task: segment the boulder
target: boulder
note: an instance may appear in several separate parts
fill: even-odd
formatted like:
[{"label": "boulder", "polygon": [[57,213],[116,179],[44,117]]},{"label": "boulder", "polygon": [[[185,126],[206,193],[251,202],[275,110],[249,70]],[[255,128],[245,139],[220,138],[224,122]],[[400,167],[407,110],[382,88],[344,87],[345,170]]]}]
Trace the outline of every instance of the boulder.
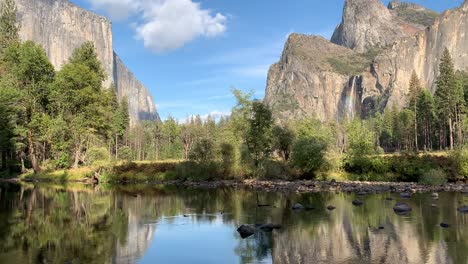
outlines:
[{"label": "boulder", "polygon": [[449,224],[445,223],[440,223],[440,226],[443,228],[448,228],[451,226]]},{"label": "boulder", "polygon": [[249,237],[255,233],[255,231],[254,227],[247,225],[241,225],[237,230],[237,231],[243,239]]},{"label": "boulder", "polygon": [[396,203],[393,208],[394,211],[398,214],[406,214],[413,210],[412,209],[408,204],[402,203]]},{"label": "boulder", "polygon": [[404,193],[400,193],[400,197],[403,198],[411,198],[411,193],[407,192],[402,192]]},{"label": "boulder", "polygon": [[275,229],[281,229],[282,226],[278,224],[263,224],[265,225],[260,225],[259,227],[262,231],[269,232],[270,232]]},{"label": "boulder", "polygon": [[352,204],[355,206],[360,206],[364,204],[362,201],[358,200],[354,200],[353,202],[352,200]]},{"label": "boulder", "polygon": [[457,210],[462,213],[467,214],[468,212],[468,206],[461,206],[463,207],[459,207]]},{"label": "boulder", "polygon": [[303,210],[304,208],[305,207],[301,204],[299,203],[297,203],[292,206],[292,210]]}]

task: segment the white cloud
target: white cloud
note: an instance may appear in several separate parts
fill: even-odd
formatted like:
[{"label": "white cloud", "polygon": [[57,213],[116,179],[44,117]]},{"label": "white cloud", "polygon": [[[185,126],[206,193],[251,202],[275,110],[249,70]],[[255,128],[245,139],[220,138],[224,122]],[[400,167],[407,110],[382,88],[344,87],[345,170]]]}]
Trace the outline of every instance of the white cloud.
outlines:
[{"label": "white cloud", "polygon": [[191,0],[89,0],[94,9],[101,10],[108,14],[111,18],[120,20],[130,17],[135,21],[130,22],[136,33],[136,37],[144,42],[145,47],[157,53],[161,53],[173,50],[181,47],[199,37],[204,37],[211,38],[223,34],[226,30],[227,17],[219,13],[213,14],[211,10],[206,9],[202,9],[201,5]]}]

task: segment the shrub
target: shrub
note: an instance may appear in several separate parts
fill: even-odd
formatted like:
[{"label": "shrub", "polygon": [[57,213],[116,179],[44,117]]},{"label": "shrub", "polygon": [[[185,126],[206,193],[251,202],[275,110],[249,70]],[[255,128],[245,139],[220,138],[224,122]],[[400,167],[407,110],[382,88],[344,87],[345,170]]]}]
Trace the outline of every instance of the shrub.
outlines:
[{"label": "shrub", "polygon": [[420,179],[419,178],[419,182],[423,184],[436,186],[437,185],[445,184],[447,181],[447,176],[445,172],[441,169],[433,169],[424,173]]},{"label": "shrub", "polygon": [[108,161],[109,159],[109,154],[107,149],[105,148],[91,148],[88,152],[88,161],[92,164],[94,165],[99,164],[103,164],[103,163]]},{"label": "shrub", "polygon": [[208,139],[202,139],[196,143],[190,154],[190,159],[197,162],[202,163],[207,163],[211,162],[214,158],[214,145],[212,141]]},{"label": "shrub", "polygon": [[203,163],[199,163],[192,161],[185,161],[187,162],[182,162],[178,164],[175,168],[174,175],[177,179],[183,180],[200,181],[212,180],[216,178],[221,179],[223,175],[222,172],[221,167],[219,163],[213,162]]},{"label": "shrub", "polygon": [[456,170],[457,176],[460,178],[468,178],[468,145],[465,145],[461,147],[452,152],[450,156],[454,163]]},{"label": "shrub", "polygon": [[325,159],[324,159],[327,147],[327,145],[324,141],[319,139],[315,137],[308,137],[306,138],[302,137],[294,144],[292,156],[292,163],[295,167],[299,169],[306,175],[314,175],[317,170],[324,164]]}]

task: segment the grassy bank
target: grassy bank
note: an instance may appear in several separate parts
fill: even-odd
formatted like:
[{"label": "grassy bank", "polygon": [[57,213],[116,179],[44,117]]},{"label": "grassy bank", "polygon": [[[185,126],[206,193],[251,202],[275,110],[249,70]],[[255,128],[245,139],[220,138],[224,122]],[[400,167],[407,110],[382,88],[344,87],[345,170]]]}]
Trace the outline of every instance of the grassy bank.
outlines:
[{"label": "grassy bank", "polygon": [[44,170],[39,174],[28,173],[22,174],[19,178],[26,181],[31,180],[59,182],[90,182],[97,177],[98,182],[111,184],[158,182],[179,180],[180,181],[209,181],[238,179],[287,180],[291,181],[304,179],[327,180],[377,181],[390,182],[417,182],[429,185],[438,185],[448,182],[467,181],[466,168],[467,161],[464,155],[458,156],[454,153],[438,152],[434,153],[417,155],[411,154],[374,155],[351,160],[342,157],[329,160],[327,166],[323,166],[316,174],[305,174],[295,168],[290,164],[282,161],[272,160],[265,161],[259,169],[255,170],[246,165],[244,169],[234,168],[227,164],[215,161],[209,162],[203,162],[172,160],[166,161],[128,162],[101,164],[97,166],[83,167],[78,169],[62,170]]}]

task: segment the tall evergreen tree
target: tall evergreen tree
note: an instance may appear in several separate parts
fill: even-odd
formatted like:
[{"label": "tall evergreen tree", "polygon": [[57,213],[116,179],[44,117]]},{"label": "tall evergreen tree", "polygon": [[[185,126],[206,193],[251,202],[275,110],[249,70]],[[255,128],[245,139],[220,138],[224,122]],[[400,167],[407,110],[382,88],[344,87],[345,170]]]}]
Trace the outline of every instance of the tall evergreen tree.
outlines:
[{"label": "tall evergreen tree", "polygon": [[417,102],[419,94],[422,89],[421,88],[419,77],[417,75],[415,71],[413,71],[410,81],[409,86],[409,96],[408,94],[409,107],[414,113],[414,137],[415,151],[418,151],[418,127],[417,118],[418,114],[417,107]]},{"label": "tall evergreen tree", "polygon": [[454,139],[453,130],[454,120],[456,117],[456,110],[458,98],[457,91],[457,83],[456,79],[454,66],[452,58],[449,49],[445,48],[440,62],[439,69],[439,75],[436,82],[437,88],[435,94],[435,98],[438,114],[442,122],[441,125],[441,131],[444,131],[444,126],[448,126],[449,129],[448,134],[449,142],[449,146],[452,150],[454,146]]}]

